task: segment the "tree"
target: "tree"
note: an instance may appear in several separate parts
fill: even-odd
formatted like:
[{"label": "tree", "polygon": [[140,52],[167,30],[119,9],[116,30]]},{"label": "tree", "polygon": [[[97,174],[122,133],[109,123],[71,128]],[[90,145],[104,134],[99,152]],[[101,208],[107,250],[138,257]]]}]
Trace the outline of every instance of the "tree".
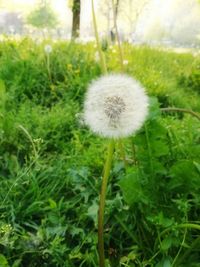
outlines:
[{"label": "tree", "polygon": [[73,0],[72,5],[72,11],[73,15],[72,24],[72,39],[77,38],[80,36],[80,20],[81,4],[81,0]]},{"label": "tree", "polygon": [[[113,11],[112,0],[103,0],[105,1],[100,1],[99,10],[100,14],[104,16],[106,21],[107,27],[106,25],[107,36],[109,36],[114,43],[115,39],[115,33],[113,17]],[[114,0],[114,10],[116,19],[117,19],[119,8],[120,0]]]},{"label": "tree", "polygon": [[42,2],[41,2],[39,6],[35,9],[28,15],[27,20],[28,24],[40,29],[51,29],[56,27],[58,23],[58,21],[56,15],[48,4],[47,4],[46,1]]},{"label": "tree", "polygon": [[136,31],[136,26],[137,22],[145,7],[150,1],[148,0],[139,0],[141,1],[135,0],[124,0],[126,1],[121,1],[120,6],[120,10],[123,15],[124,15],[126,20],[128,21],[130,34],[131,34]]},{"label": "tree", "polygon": [[103,16],[105,21],[106,21],[106,26],[107,36],[109,36],[111,31],[112,25],[111,27],[112,21],[113,12],[112,9],[112,4],[111,0],[104,0],[99,3],[99,11],[100,15],[102,15]]},{"label": "tree", "polygon": [[[150,1],[151,0],[124,0],[122,1],[118,0],[114,0],[115,11],[115,15],[120,24],[125,26],[124,28],[122,27],[123,28],[127,34],[131,36],[133,32],[135,32],[137,23],[146,6]],[[101,16],[102,14],[104,18],[107,23],[107,34],[110,35],[111,33],[111,39],[115,39],[115,33],[113,25],[113,17],[112,0],[103,0],[99,1],[99,12]],[[119,28],[119,32],[123,35],[123,33]]]}]

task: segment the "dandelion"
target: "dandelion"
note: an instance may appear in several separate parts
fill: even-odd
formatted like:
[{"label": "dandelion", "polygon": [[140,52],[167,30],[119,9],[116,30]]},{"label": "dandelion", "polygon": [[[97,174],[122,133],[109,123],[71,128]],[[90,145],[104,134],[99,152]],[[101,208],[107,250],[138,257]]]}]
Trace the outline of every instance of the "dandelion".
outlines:
[{"label": "dandelion", "polygon": [[52,51],[53,50],[51,45],[47,44],[46,46],[45,44],[44,50],[46,54],[50,54]]},{"label": "dandelion", "polygon": [[52,80],[50,66],[50,54],[52,51],[52,46],[48,44],[46,46],[45,44],[44,50],[46,54],[47,65],[47,69],[49,77],[49,78],[52,84]]},{"label": "dandelion", "polygon": [[135,80],[127,75],[117,74],[109,74],[102,77],[92,82],[88,89],[84,106],[84,116],[85,124],[89,126],[92,131],[104,137],[113,138],[121,138],[126,137],[136,132],[142,125],[147,115],[148,109],[148,98],[146,95],[145,91],[139,83]]},{"label": "dandelion", "polygon": [[123,60],[123,64],[126,65],[128,65],[129,61],[127,60]]},{"label": "dandelion", "polygon": [[99,267],[105,267],[104,242],[103,232],[104,222],[104,214],[106,194],[108,180],[112,162],[113,152],[114,154],[115,139],[120,139],[128,136],[136,132],[142,125],[147,115],[148,109],[148,99],[142,86],[137,81],[125,74],[109,74],[99,78],[89,86],[84,105],[84,118],[85,124],[89,126],[92,131],[104,137],[111,138],[108,147],[108,151],[107,158],[105,163],[100,196],[98,219],[98,241],[99,263]]}]

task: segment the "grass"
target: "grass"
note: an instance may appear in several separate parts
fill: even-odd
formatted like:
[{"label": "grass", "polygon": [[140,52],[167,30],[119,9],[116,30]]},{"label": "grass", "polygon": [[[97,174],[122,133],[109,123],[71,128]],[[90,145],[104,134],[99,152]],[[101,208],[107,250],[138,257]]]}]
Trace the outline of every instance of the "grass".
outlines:
[{"label": "grass", "polygon": [[[95,61],[95,48],[93,43],[81,44],[60,42],[52,43],[53,51],[50,55],[50,77],[44,47],[50,41],[38,44],[27,38],[18,42],[8,40],[0,43],[0,199],[0,266],[21,267],[47,266],[51,267],[98,266],[97,245],[97,224],[98,194],[107,144],[104,140],[92,134],[81,122],[84,94],[90,81],[101,74],[99,63]],[[107,266],[154,266],[159,267],[164,266],[199,267],[199,247],[200,171],[200,140],[199,121],[189,114],[177,113],[160,113],[160,107],[173,107],[188,108],[200,113],[200,99],[197,87],[198,79],[194,80],[199,59],[189,54],[177,54],[147,47],[133,47],[128,44],[124,44],[125,59],[129,62],[125,66],[126,72],[135,77],[145,86],[151,98],[150,114],[146,124],[137,135],[125,140],[125,147],[127,166],[125,167],[120,154],[120,148],[116,145],[107,200],[105,222],[105,242]],[[105,46],[104,51],[110,72],[120,71],[115,47]],[[191,228],[190,224],[196,224],[197,228]]]}]

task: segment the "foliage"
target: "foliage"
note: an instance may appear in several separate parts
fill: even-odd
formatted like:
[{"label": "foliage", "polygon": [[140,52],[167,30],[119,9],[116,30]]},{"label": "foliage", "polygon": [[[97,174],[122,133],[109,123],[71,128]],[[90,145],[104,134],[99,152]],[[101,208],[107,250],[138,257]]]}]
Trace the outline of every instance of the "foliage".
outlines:
[{"label": "foliage", "polygon": [[53,11],[49,5],[45,4],[41,4],[40,6],[35,9],[28,15],[27,20],[28,24],[29,24],[37,28],[41,28],[42,29],[46,28],[48,29],[55,28],[58,23],[56,15]]},{"label": "foliage", "polygon": [[[8,40],[0,44],[0,226],[0,266],[19,267],[50,266],[71,267],[78,266],[93,267],[98,266],[97,249],[97,220],[98,198],[106,145],[104,140],[91,134],[81,122],[81,112],[85,89],[92,79],[100,75],[100,65],[94,60],[95,50],[94,44],[52,43],[53,50],[50,56],[50,78],[44,48],[46,42],[38,44],[28,39],[17,42]],[[106,257],[111,260],[106,266],[150,266],[154,267],[167,266],[199,266],[199,230],[189,227],[180,227],[189,223],[198,224],[200,207],[200,142],[199,121],[188,114],[161,114],[160,107],[174,105],[200,111],[200,98],[193,88],[184,87],[179,83],[180,74],[187,76],[190,72],[194,63],[194,58],[189,54],[177,55],[173,53],[155,50],[147,47],[134,48],[125,43],[125,56],[128,61],[126,71],[137,78],[146,87],[151,98],[150,105],[150,115],[144,127],[137,134],[124,142],[127,166],[125,167],[118,145],[116,145],[113,165],[107,198],[105,223]],[[115,47],[107,47],[105,53],[110,71],[118,71],[118,63],[115,54]]]},{"label": "foliage", "polygon": [[181,73],[180,76],[179,81],[180,85],[181,85],[187,88],[190,88],[195,91],[199,94],[200,94],[200,71],[199,73],[200,65],[199,58],[197,58],[197,59],[193,64],[191,69],[187,75],[185,75]]}]

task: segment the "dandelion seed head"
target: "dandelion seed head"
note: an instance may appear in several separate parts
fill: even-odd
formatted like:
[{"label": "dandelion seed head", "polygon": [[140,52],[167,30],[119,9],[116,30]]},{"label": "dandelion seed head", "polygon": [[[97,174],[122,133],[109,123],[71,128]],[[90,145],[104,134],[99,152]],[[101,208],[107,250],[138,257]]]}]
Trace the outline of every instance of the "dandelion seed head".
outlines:
[{"label": "dandelion seed head", "polygon": [[44,50],[46,54],[50,54],[52,51],[53,50],[51,45],[47,44],[46,46],[45,44]]},{"label": "dandelion seed head", "polygon": [[85,124],[89,126],[93,132],[105,137],[114,138],[119,138],[128,136],[136,132],[143,124],[148,112],[148,98],[142,86],[135,80],[127,75],[117,74],[110,74],[101,77],[90,84],[85,100],[84,107],[84,118]]},{"label": "dandelion seed head", "polygon": [[119,121],[121,113],[125,110],[125,106],[126,106],[122,98],[118,96],[111,96],[113,97],[108,97],[105,99],[104,106],[104,111],[107,116],[109,119],[109,124],[111,127],[115,127],[117,126],[117,122]]},{"label": "dandelion seed head", "polygon": [[129,63],[129,61],[127,60],[123,60],[123,64],[126,65],[130,64]]}]

